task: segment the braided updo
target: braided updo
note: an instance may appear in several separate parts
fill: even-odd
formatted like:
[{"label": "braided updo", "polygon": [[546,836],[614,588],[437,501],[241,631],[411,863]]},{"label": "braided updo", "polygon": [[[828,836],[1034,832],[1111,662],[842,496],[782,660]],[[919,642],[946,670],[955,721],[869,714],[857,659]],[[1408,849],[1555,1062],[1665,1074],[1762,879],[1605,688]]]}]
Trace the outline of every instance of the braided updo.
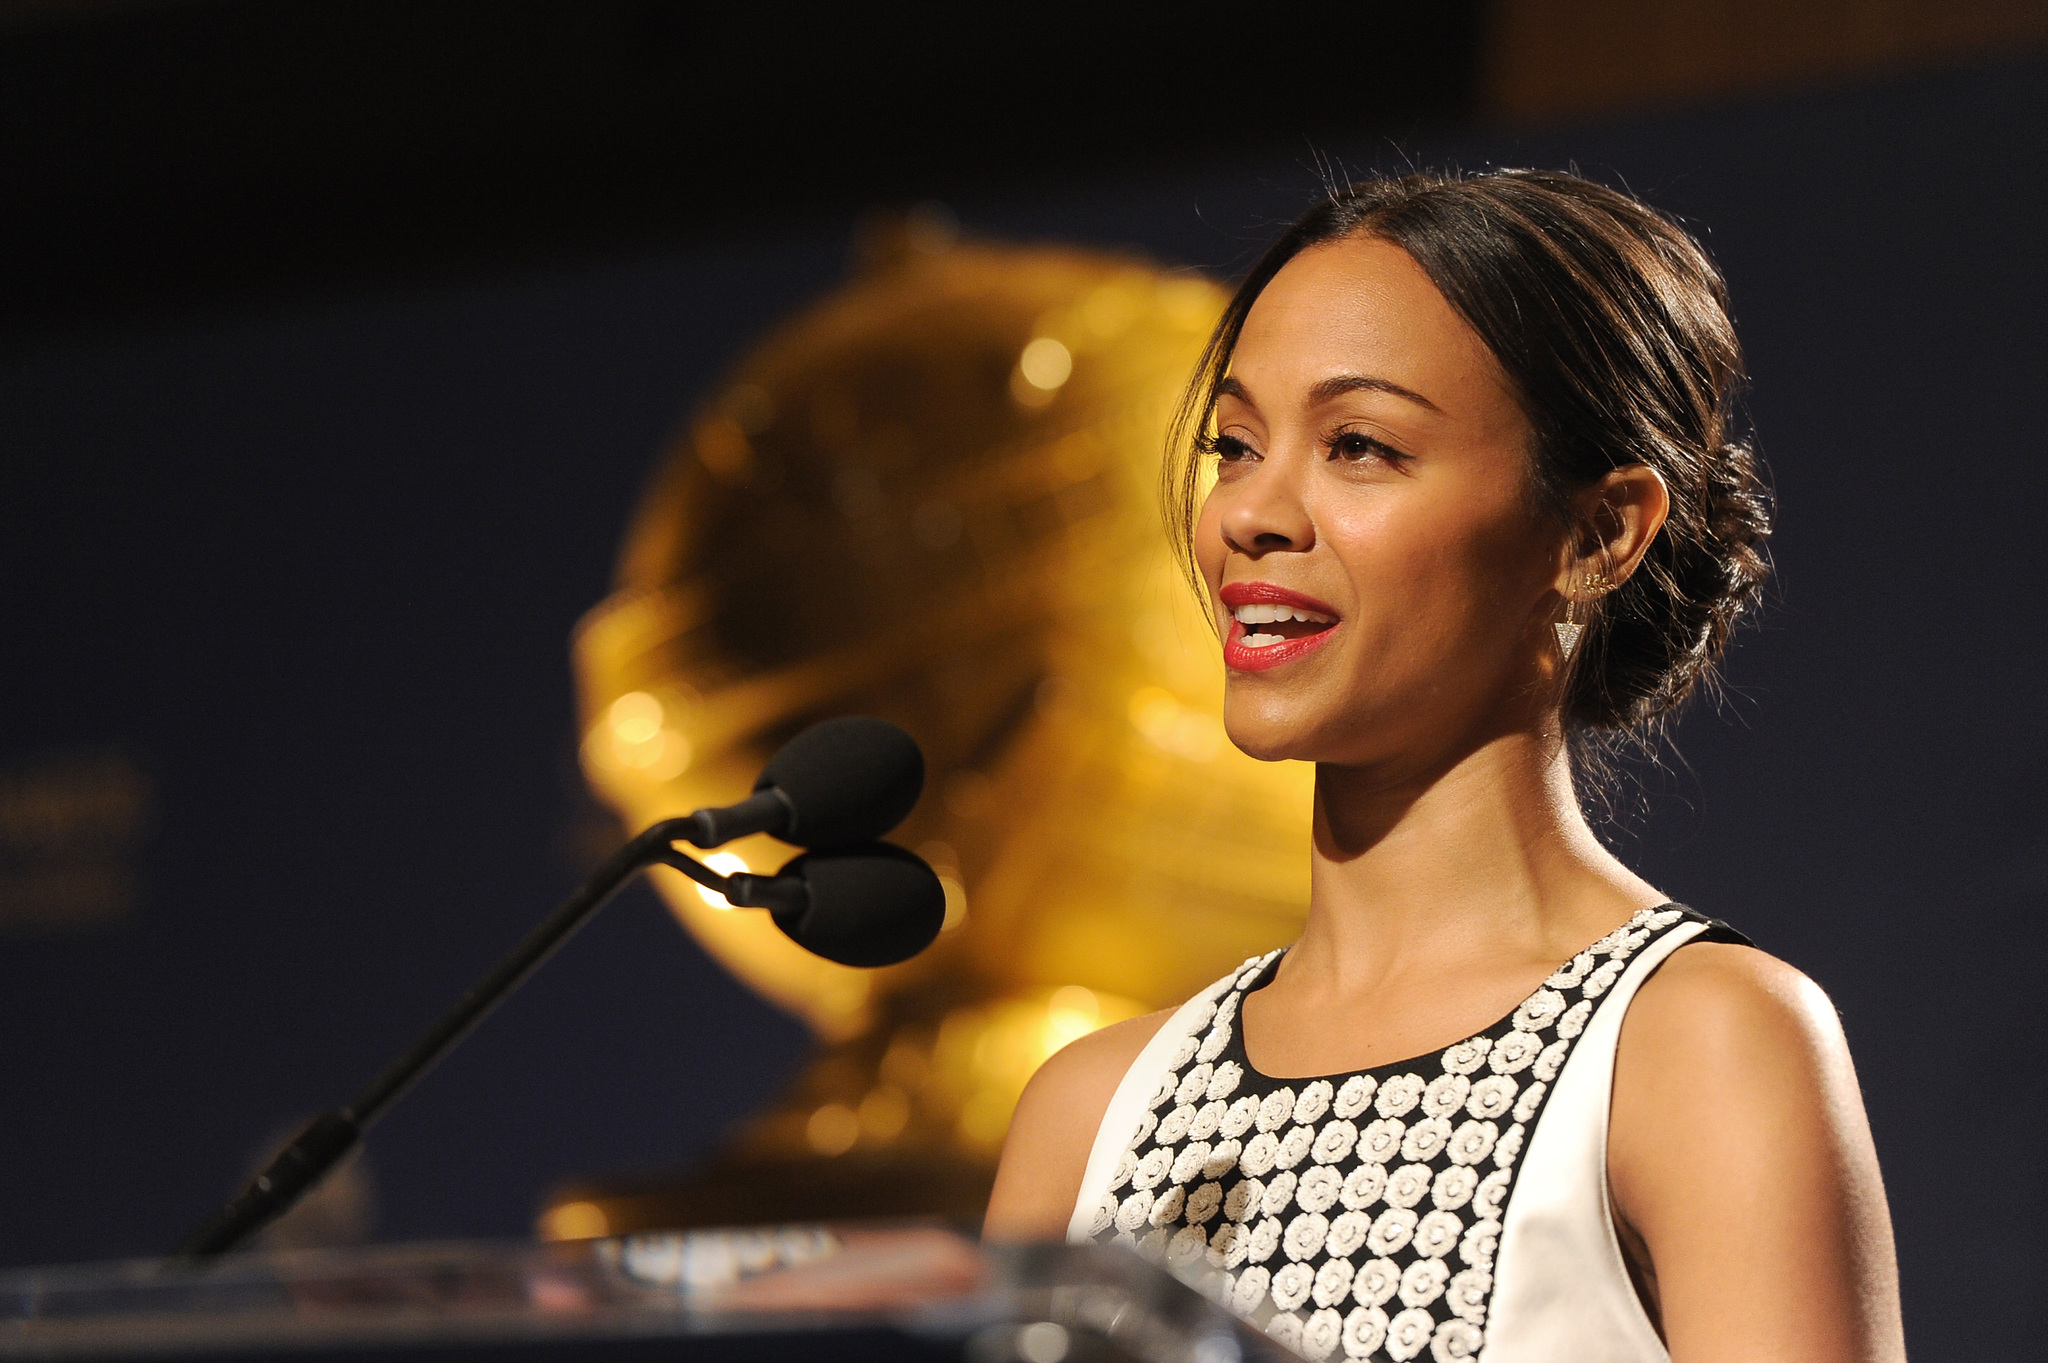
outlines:
[{"label": "braided updo", "polygon": [[1459,176],[1425,172],[1378,179],[1335,193],[1305,214],[1268,250],[1238,289],[1215,329],[1175,421],[1164,480],[1168,517],[1183,566],[1195,581],[1192,542],[1202,474],[1197,448],[1248,312],[1281,267],[1306,248],[1355,235],[1377,236],[1405,249],[1498,358],[1534,429],[1531,490],[1542,513],[1569,524],[1571,494],[1621,467],[1644,463],[1661,475],[1670,493],[1669,517],[1634,575],[1592,607],[1566,683],[1562,716],[1576,739],[1601,747],[1616,739],[1650,742],[1686,698],[1711,681],[1730,632],[1758,599],[1769,570],[1770,497],[1752,447],[1731,428],[1745,371],[1721,274],[1680,226],[1627,195],[1566,173],[1516,170]]}]

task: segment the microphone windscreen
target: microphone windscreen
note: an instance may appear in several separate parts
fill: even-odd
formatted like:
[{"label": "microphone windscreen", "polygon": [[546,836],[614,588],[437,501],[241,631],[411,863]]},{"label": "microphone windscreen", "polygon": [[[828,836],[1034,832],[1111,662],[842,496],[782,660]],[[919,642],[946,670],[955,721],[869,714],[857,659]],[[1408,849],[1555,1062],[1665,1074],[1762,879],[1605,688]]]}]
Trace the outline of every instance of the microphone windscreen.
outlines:
[{"label": "microphone windscreen", "polygon": [[943,886],[929,866],[914,854],[889,844],[872,843],[862,847],[802,854],[784,867],[774,880],[802,879],[808,891],[797,910],[771,909],[776,925],[796,943],[815,954],[844,965],[872,968],[908,960],[930,945],[939,933],[946,912]]},{"label": "microphone windscreen", "polygon": [[777,835],[784,840],[808,848],[850,847],[877,839],[898,825],[917,803],[924,779],[924,760],[916,741],[899,726],[874,717],[842,717],[815,724],[790,739],[765,767],[754,789],[779,788],[794,812],[788,828]]}]

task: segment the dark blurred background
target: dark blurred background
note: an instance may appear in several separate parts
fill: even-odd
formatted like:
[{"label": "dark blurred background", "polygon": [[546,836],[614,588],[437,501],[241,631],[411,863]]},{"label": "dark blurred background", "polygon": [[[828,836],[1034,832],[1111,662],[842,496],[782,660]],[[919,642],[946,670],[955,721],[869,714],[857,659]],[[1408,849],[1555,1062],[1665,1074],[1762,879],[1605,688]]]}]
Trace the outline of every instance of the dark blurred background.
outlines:
[{"label": "dark blurred background", "polygon": [[[1861,1068],[1899,1232],[1909,1337],[1919,1358],[2024,1357],[2042,1321],[2048,864],[2041,841],[2043,376],[2048,370],[2048,6],[1980,0],[1648,0],[1224,8],[812,9],[639,3],[49,3],[0,3],[0,1249],[0,1264],[152,1253],[180,1237],[292,1123],[350,1093],[565,891],[614,827],[581,789],[565,650],[570,625],[605,593],[624,520],[662,442],[748,338],[836,283],[871,215],[938,200],[973,234],[1104,245],[1228,276],[1334,175],[1408,166],[1574,165],[1686,218],[1729,273],[1756,380],[1750,407],[1781,492],[1778,600],[1732,655],[1730,701],[1687,721],[1670,771],[1646,774],[1612,835],[1652,879],[1814,974],[1839,1003]],[[796,1072],[809,1039],[708,961],[647,891],[608,912],[375,1131],[362,1172],[364,1222],[381,1238],[525,1233],[546,1188],[574,1174],[681,1166]]]}]

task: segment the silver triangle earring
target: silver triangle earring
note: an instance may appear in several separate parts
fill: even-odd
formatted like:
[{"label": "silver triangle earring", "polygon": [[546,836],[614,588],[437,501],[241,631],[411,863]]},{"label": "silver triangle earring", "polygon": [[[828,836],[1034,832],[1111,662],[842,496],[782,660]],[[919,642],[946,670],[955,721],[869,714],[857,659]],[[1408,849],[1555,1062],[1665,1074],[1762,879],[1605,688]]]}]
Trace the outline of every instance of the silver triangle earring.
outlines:
[{"label": "silver triangle earring", "polygon": [[1556,633],[1562,657],[1566,661],[1570,660],[1582,633],[1582,626],[1577,620],[1577,600],[1568,595],[1566,616],[1563,621],[1555,622],[1553,626]]},{"label": "silver triangle earring", "polygon": [[[1568,595],[1565,620],[1553,623],[1563,660],[1569,661],[1579,642],[1584,628],[1578,619],[1578,601],[1575,595]],[[1603,574],[1595,572],[1587,574],[1584,585],[1586,590],[1596,596],[1603,594],[1613,586]]]}]

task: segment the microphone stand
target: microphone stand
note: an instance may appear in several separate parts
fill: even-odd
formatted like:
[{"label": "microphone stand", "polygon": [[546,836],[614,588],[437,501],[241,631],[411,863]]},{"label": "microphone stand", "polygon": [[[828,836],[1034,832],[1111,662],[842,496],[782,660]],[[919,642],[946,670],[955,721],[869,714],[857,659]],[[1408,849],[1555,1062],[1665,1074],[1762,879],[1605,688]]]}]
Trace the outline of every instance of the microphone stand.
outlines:
[{"label": "microphone stand", "polygon": [[653,824],[616,852],[412,1045],[347,1104],[316,1117],[268,1166],[173,1251],[172,1261],[196,1265],[228,1251],[287,1210],[357,1144],[372,1124],[422,1075],[434,1065],[644,866],[656,863],[672,866],[741,907],[777,908],[786,895],[774,877],[741,874],[725,877],[673,848],[677,840],[714,847],[744,832],[761,831],[788,803],[772,786],[738,805]]}]

